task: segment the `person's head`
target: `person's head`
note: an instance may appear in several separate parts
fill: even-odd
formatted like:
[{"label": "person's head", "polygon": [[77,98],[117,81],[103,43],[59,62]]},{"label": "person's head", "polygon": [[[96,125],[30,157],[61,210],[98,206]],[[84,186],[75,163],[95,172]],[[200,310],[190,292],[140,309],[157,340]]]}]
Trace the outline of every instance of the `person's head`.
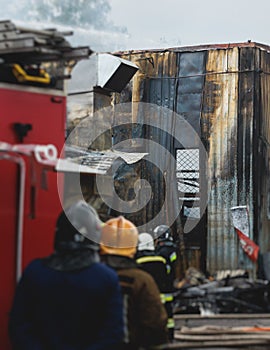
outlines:
[{"label": "person's head", "polygon": [[101,239],[100,246],[100,254],[105,255],[118,255],[133,258],[136,252],[137,245],[138,241],[138,231],[135,225],[130,221],[126,219],[122,216],[118,216],[120,217],[113,218],[107,221],[102,227]]},{"label": "person's head", "polygon": [[149,251],[154,251],[155,249],[153,237],[148,233],[140,233],[138,239],[138,245],[137,250],[140,251],[148,250]]},{"label": "person's head", "polygon": [[101,222],[95,209],[91,206],[82,200],[76,202],[60,213],[57,220],[56,225],[54,245],[55,251],[68,251],[82,249],[88,249],[96,251],[99,251],[99,246],[101,234]]},{"label": "person's head", "polygon": [[158,225],[153,231],[154,239],[156,243],[164,241],[173,241],[172,234],[170,227],[166,225]]}]

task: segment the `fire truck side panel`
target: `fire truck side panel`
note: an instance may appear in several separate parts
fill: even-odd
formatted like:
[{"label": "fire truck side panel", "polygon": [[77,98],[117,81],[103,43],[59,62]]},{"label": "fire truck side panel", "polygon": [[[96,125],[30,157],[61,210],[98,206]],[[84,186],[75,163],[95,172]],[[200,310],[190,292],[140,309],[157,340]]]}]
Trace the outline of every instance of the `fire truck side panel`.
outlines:
[{"label": "fire truck side panel", "polygon": [[[56,219],[61,209],[60,197],[63,192],[58,193],[57,178],[58,174],[54,171],[44,170],[43,166],[28,156],[15,154],[7,160],[0,159],[0,191],[1,195],[0,206],[1,237],[0,252],[0,283],[1,287],[0,312],[0,329],[1,349],[9,349],[7,332],[8,317],[13,297],[17,279],[23,269],[32,259],[48,255],[53,251],[53,239]],[[28,144],[45,145],[52,144],[57,148],[59,156],[64,143],[65,133],[66,98],[61,91],[38,88],[23,87],[9,84],[0,84],[0,141],[12,144]],[[28,132],[20,138],[14,129],[15,123],[23,125],[27,124],[30,126]],[[20,213],[22,213],[22,232],[21,249],[18,239],[18,226],[20,222]],[[23,197],[23,204],[20,212],[20,201]],[[64,181],[60,179],[60,188]],[[22,178],[25,170],[25,179]]]},{"label": "fire truck side panel", "polygon": [[41,144],[53,143],[60,151],[63,145],[65,122],[65,108],[66,98],[61,91],[49,90],[40,88],[24,87],[13,88],[15,86],[5,87],[11,84],[0,84],[0,103],[1,107],[0,114],[0,140],[11,143],[19,143],[19,140],[14,130],[14,123],[29,124],[32,126],[32,130],[29,130],[22,143],[32,144],[30,143]]},{"label": "fire truck side panel", "polygon": [[[15,208],[17,208],[17,166],[16,164],[6,160],[0,160],[0,188],[1,226],[0,263],[0,284],[2,289],[0,303],[1,303],[0,326],[0,338],[1,340],[0,345],[1,349],[8,349],[8,344],[5,343],[7,338],[6,334],[7,332],[7,321],[16,281],[16,235],[15,237],[17,216]],[[15,186],[10,186],[11,181]]]}]

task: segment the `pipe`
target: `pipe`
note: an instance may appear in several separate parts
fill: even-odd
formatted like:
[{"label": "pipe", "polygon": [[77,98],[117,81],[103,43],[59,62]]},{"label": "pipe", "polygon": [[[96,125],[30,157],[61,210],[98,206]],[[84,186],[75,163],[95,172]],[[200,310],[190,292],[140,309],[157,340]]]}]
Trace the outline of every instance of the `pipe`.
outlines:
[{"label": "pipe", "polygon": [[2,159],[11,161],[20,165],[20,174],[19,197],[19,205],[17,227],[17,233],[16,256],[16,281],[18,282],[21,276],[22,272],[22,263],[23,241],[23,226],[24,210],[25,188],[26,169],[25,162],[22,157],[18,156],[12,156],[8,154],[2,154],[4,155],[0,155],[0,160]]}]

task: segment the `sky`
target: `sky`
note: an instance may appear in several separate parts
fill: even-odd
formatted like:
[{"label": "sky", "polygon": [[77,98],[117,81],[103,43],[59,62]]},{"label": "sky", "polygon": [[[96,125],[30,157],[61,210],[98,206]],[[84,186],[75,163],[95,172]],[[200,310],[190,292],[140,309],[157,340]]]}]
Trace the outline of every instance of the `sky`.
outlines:
[{"label": "sky", "polygon": [[124,26],[128,29],[129,37],[123,44],[131,49],[168,47],[239,42],[244,42],[248,40],[259,42],[265,44],[270,45],[269,17],[270,9],[270,0],[264,0],[249,1],[245,0],[228,0],[224,1],[212,0],[140,0],[133,1],[116,0],[109,0],[111,7],[111,12],[110,17],[116,25]]},{"label": "sky", "polygon": [[[24,24],[31,28],[44,29],[54,27],[58,29],[68,29],[73,31],[74,35],[68,39],[72,45],[87,45],[97,52],[111,52],[123,50],[156,49],[163,48],[209,44],[215,44],[245,42],[249,40],[270,45],[269,17],[270,9],[270,0],[257,0],[251,2],[247,0],[227,0],[223,1],[213,0],[108,0],[112,10],[108,13],[108,20],[103,30],[68,27],[64,28],[52,23],[42,23],[42,17],[35,24],[28,20],[22,24],[22,15],[27,14],[26,8],[33,1],[40,0],[8,0],[0,0],[0,4],[4,10],[0,19],[9,19],[19,25]],[[110,21],[115,26],[127,29],[122,32],[106,26]]]}]

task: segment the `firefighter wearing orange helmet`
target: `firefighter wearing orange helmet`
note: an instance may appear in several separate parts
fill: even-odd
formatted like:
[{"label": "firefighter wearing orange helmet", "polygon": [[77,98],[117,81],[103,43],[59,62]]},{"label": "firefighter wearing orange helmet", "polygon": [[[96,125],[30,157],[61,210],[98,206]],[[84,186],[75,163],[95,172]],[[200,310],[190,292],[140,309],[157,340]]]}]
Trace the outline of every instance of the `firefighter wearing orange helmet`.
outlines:
[{"label": "firefighter wearing orange helmet", "polygon": [[124,349],[130,349],[134,350],[143,347],[162,344],[168,342],[168,336],[166,327],[167,321],[167,316],[166,311],[160,299],[160,295],[158,287],[152,276],[146,272],[138,268],[134,258],[137,249],[138,239],[138,231],[134,224],[120,215],[119,217],[108,220],[103,226],[101,235],[100,252],[102,261],[116,270],[118,274],[123,296],[125,309],[124,314],[125,318],[126,330],[124,338]]}]

